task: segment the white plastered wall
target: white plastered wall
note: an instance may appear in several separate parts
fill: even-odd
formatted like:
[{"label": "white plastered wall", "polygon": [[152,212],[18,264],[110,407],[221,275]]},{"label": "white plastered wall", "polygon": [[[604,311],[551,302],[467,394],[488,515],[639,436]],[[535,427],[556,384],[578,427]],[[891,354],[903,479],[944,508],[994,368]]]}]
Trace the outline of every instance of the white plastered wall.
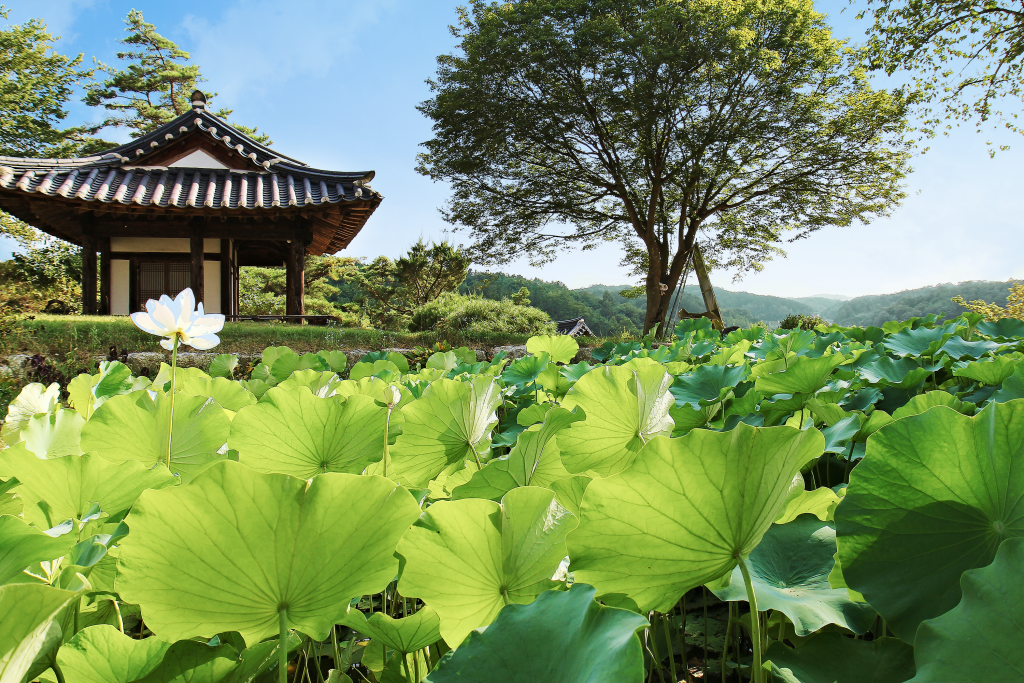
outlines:
[{"label": "white plastered wall", "polygon": [[221,313],[221,280],[220,273],[221,263],[218,261],[204,261],[204,286],[205,290],[204,309],[204,313]]},{"label": "white plastered wall", "polygon": [[129,260],[112,259],[110,275],[111,279],[110,294],[111,315],[127,315],[131,312],[129,303],[130,277]]}]

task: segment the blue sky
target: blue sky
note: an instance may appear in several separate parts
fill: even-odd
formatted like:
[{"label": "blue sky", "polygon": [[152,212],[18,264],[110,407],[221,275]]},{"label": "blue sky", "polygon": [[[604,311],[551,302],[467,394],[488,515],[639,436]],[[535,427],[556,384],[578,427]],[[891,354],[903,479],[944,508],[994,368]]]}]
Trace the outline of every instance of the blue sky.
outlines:
[{"label": "blue sky", "polygon": [[[465,238],[441,220],[437,210],[447,198],[447,188],[414,173],[418,144],[430,137],[430,125],[414,107],[429,95],[424,81],[434,73],[436,55],[453,50],[454,41],[447,29],[459,0],[288,0],[229,0],[186,4],[150,1],[82,0],[6,0],[12,23],[40,16],[60,39],[59,50],[115,64],[125,15],[133,7],[194,57],[208,81],[203,89],[220,93],[214,104],[235,109],[232,119],[267,131],[280,151],[315,166],[340,170],[376,170],[374,186],[386,199],[346,253],[359,256],[400,255],[421,235],[428,239]],[[908,179],[908,197],[892,217],[864,226],[825,229],[787,248],[788,255],[733,284],[731,272],[712,274],[717,285],[765,294],[797,297],[830,292],[850,296],[891,292],[944,282],[1024,278],[1024,192],[1019,191],[1024,140],[1008,139],[964,125],[951,136],[932,140],[930,152],[913,160],[915,171]],[[615,245],[593,251],[565,253],[552,264],[536,269],[524,261],[503,268],[508,272],[562,281],[571,287],[631,283]],[[862,40],[864,27],[843,0],[816,3],[829,16],[838,36]],[[74,122],[95,119],[100,113],[75,102],[69,119]],[[985,140],[1013,143],[1014,149],[989,159]],[[0,244],[0,258],[9,254],[10,245]]]}]

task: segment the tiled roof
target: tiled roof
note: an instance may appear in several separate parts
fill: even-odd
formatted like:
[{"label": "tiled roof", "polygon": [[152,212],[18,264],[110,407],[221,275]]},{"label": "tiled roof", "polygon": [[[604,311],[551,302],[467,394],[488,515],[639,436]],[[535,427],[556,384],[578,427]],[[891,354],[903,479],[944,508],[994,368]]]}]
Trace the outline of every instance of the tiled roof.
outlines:
[{"label": "tiled roof", "polygon": [[375,193],[363,184],[366,174],[346,174],[280,165],[273,171],[123,166],[117,158],[109,154],[101,157],[67,160],[0,157],[0,188],[73,200],[151,207],[235,209],[253,209],[319,206],[370,198]]},{"label": "tiled roof", "polygon": [[560,321],[556,321],[556,329],[559,334],[565,334],[571,336],[595,336],[585,322],[583,317]]}]

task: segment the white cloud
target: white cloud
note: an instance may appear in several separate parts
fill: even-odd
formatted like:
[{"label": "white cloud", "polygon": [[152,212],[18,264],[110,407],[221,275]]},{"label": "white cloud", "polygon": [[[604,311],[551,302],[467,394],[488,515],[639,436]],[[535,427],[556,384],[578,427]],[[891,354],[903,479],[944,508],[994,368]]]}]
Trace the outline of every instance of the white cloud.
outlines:
[{"label": "white cloud", "polygon": [[239,0],[212,19],[188,15],[183,21],[183,27],[188,34],[194,62],[203,65],[203,72],[211,90],[219,92],[219,106],[229,106],[241,100],[266,99],[280,93],[297,82],[310,90],[343,88],[358,81],[369,60],[367,55],[357,49],[362,34],[396,3],[391,0],[380,0],[369,3],[346,0],[326,3],[313,0],[294,0],[284,3],[273,0]]}]

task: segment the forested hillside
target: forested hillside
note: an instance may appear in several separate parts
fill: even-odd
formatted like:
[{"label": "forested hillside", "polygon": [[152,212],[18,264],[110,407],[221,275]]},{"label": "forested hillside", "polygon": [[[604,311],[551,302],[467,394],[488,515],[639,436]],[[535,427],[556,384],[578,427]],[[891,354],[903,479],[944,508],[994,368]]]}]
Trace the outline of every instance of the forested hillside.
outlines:
[{"label": "forested hillside", "polygon": [[[959,284],[948,283],[890,294],[865,296],[843,301],[819,297],[792,299],[716,288],[716,295],[727,325],[747,325],[761,320],[773,326],[790,314],[817,314],[840,325],[879,326],[886,321],[922,317],[931,313],[944,313],[948,317],[955,317],[966,310],[950,301],[958,294],[968,301],[979,299],[1004,305],[1010,282],[992,281],[973,281]],[[489,299],[512,298],[523,286],[529,290],[531,303],[558,320],[583,316],[594,332],[602,336],[628,331],[635,334],[642,326],[647,298],[625,299],[618,293],[632,288],[627,285],[594,285],[579,289],[570,289],[562,283],[491,272],[471,271],[459,292],[478,293]],[[692,312],[704,310],[698,288],[691,283],[680,297],[677,306]]]}]

